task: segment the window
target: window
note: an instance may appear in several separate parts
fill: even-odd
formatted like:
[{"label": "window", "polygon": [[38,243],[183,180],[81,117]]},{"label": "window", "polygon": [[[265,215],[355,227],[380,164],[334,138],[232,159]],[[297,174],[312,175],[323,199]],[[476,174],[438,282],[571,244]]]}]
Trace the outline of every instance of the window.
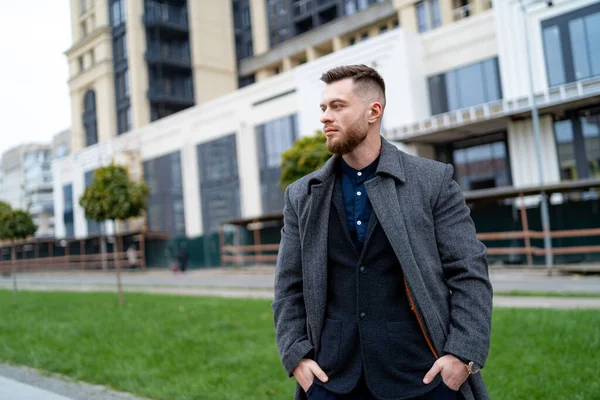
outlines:
[{"label": "window", "polygon": [[573,125],[571,120],[564,120],[562,121],[555,122],[554,127],[555,138],[557,147],[561,180],[574,180],[578,179],[574,142]]},{"label": "window", "polygon": [[65,227],[65,237],[74,237],[74,223],[73,202],[72,185],[64,185],[63,188],[63,202],[64,206],[63,215],[63,220]]},{"label": "window", "polygon": [[561,179],[564,180],[571,180],[591,178],[600,178],[600,108],[594,108],[580,111],[567,113],[566,119],[554,122],[554,131],[558,155]]},{"label": "window", "polygon": [[128,70],[125,70],[123,74],[124,86],[124,93],[127,98],[130,94],[129,79],[129,75]]},{"label": "window", "polygon": [[87,10],[87,1],[85,0],[80,0],[81,14],[84,14]]},{"label": "window", "polygon": [[222,221],[241,216],[240,182],[238,174],[237,157],[236,135],[232,134],[227,136],[204,143],[197,146],[199,176],[200,180],[200,191],[202,210],[203,229],[205,233],[217,232]]},{"label": "window", "polygon": [[355,0],[346,0],[345,3],[345,14],[347,15],[351,15],[355,13],[356,13],[357,10]]},{"label": "window", "polygon": [[111,0],[111,23],[114,28],[124,23],[126,19],[126,13],[124,0]]},{"label": "window", "polygon": [[265,123],[256,127],[256,131],[258,152],[258,160],[260,171],[261,194],[263,207],[263,212],[280,212],[283,208],[283,194],[278,183],[281,173],[280,166],[282,153],[291,147],[297,138],[297,119],[296,115],[291,115],[286,117]]},{"label": "window", "polygon": [[88,34],[87,25],[86,21],[83,21],[80,26],[81,28],[82,36],[83,38],[87,37]]},{"label": "window", "polygon": [[143,162],[144,177],[150,188],[150,195],[148,199],[148,226],[151,230],[168,232],[173,237],[181,236],[185,235],[185,220],[182,177],[181,172],[181,161],[180,152],[175,152],[154,159],[148,160]]},{"label": "window", "polygon": [[118,134],[120,134],[128,132],[131,128],[131,121],[130,108],[129,106],[125,108],[118,111]]},{"label": "window", "polygon": [[554,86],[600,75],[600,41],[596,38],[600,37],[600,2],[593,5],[565,14],[542,23],[542,37],[544,44],[545,59],[549,86]]},{"label": "window", "polygon": [[485,61],[473,64],[435,76],[429,77],[428,82],[429,86],[430,102],[432,114],[435,115],[462,108],[469,107],[480,104],[501,99],[502,94],[498,64],[498,58],[493,58]]},{"label": "window", "polygon": [[91,49],[90,52],[90,60],[92,67],[95,63],[95,56],[94,49]]},{"label": "window", "polygon": [[368,39],[369,35],[368,36],[368,32],[364,32],[361,36],[361,40],[365,40]]},{"label": "window", "polygon": [[388,29],[386,25],[382,25],[384,26],[381,26],[379,30],[380,34],[385,33]]},{"label": "window", "polygon": [[419,30],[420,33],[425,32],[436,28],[441,26],[441,14],[439,4],[439,0],[424,0],[416,4],[417,21]]},{"label": "window", "polygon": [[78,60],[79,72],[83,72],[85,68],[84,67],[84,62],[83,57],[78,57]]},{"label": "window", "polygon": [[511,185],[510,166],[507,149],[505,133],[498,133],[478,138],[459,141],[437,148],[437,156],[438,160],[452,163],[455,169],[455,179],[464,191],[507,186]]},{"label": "window", "polygon": [[84,112],[82,118],[83,125],[85,130],[86,146],[90,146],[98,142],[97,133],[97,120],[96,115],[95,92],[92,90],[88,90],[84,97]]}]

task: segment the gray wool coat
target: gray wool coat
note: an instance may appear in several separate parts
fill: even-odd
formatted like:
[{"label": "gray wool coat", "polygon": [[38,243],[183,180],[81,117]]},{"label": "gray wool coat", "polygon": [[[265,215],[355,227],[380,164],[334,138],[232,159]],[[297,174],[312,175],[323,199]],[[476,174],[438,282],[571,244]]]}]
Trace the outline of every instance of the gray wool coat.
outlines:
[{"label": "gray wool coat", "polygon": [[[460,188],[453,178],[453,166],[406,154],[382,138],[382,148],[376,177],[364,184],[374,212],[395,252],[401,266],[418,315],[437,354],[451,353],[484,366],[489,351],[491,328],[492,294],[486,259],[486,247],[477,239],[474,225]],[[302,358],[311,352],[316,359],[320,349],[320,335],[323,327],[327,297],[328,223],[335,177],[335,157],[332,157],[322,168],[291,184],[285,191],[284,219],[275,277],[273,308],[277,342],[283,365],[289,376]],[[484,400],[489,399],[481,374],[471,375],[461,388],[461,392],[466,400]],[[297,384],[295,400],[307,399],[303,389]]]}]

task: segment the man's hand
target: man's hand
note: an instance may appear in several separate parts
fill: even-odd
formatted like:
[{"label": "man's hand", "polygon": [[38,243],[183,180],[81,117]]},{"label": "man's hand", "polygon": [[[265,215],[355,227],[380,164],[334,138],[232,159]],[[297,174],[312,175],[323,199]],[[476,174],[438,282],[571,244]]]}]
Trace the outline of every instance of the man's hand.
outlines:
[{"label": "man's hand", "polygon": [[293,374],[298,382],[306,393],[313,382],[313,378],[316,376],[319,380],[323,382],[327,382],[328,378],[324,371],[322,370],[316,362],[310,359],[302,359],[298,364],[294,370]]},{"label": "man's hand", "polygon": [[450,389],[457,391],[467,379],[469,375],[464,363],[453,355],[449,354],[438,359],[423,379],[424,384],[429,384],[439,372],[441,374],[443,381]]}]

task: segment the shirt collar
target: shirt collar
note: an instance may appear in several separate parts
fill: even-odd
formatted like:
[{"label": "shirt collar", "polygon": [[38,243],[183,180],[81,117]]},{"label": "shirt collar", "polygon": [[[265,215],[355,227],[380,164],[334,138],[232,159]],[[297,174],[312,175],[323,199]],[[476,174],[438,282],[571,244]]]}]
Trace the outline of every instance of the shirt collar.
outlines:
[{"label": "shirt collar", "polygon": [[[343,174],[347,176],[352,179],[364,180],[368,177],[372,177],[376,174],[380,156],[378,156],[371,164],[361,170],[357,170],[348,165],[342,157],[340,157],[341,161],[341,167]],[[361,174],[360,176],[358,175],[359,171]]]}]

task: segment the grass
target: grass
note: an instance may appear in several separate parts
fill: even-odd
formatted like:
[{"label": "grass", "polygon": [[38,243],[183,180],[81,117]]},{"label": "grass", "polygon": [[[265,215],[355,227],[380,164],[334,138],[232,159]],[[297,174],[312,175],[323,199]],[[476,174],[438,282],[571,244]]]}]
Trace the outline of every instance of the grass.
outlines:
[{"label": "grass", "polygon": [[[295,382],[287,377],[281,366],[276,348],[269,301],[140,294],[126,293],[126,308],[119,310],[114,293],[58,293],[20,292],[17,305],[13,305],[10,291],[0,291],[0,359],[12,363],[26,365],[69,376],[75,379],[104,385],[153,399],[178,400],[291,399]],[[565,311],[496,309],[493,316],[492,346],[488,363],[483,371],[492,400],[543,399],[599,399],[600,382],[597,378],[598,363],[596,357],[600,348],[600,310]]]},{"label": "grass", "polygon": [[510,290],[512,291],[494,292],[494,296],[507,296],[530,297],[548,297],[571,298],[600,298],[600,292],[567,292],[545,291],[536,291],[514,290]]}]

